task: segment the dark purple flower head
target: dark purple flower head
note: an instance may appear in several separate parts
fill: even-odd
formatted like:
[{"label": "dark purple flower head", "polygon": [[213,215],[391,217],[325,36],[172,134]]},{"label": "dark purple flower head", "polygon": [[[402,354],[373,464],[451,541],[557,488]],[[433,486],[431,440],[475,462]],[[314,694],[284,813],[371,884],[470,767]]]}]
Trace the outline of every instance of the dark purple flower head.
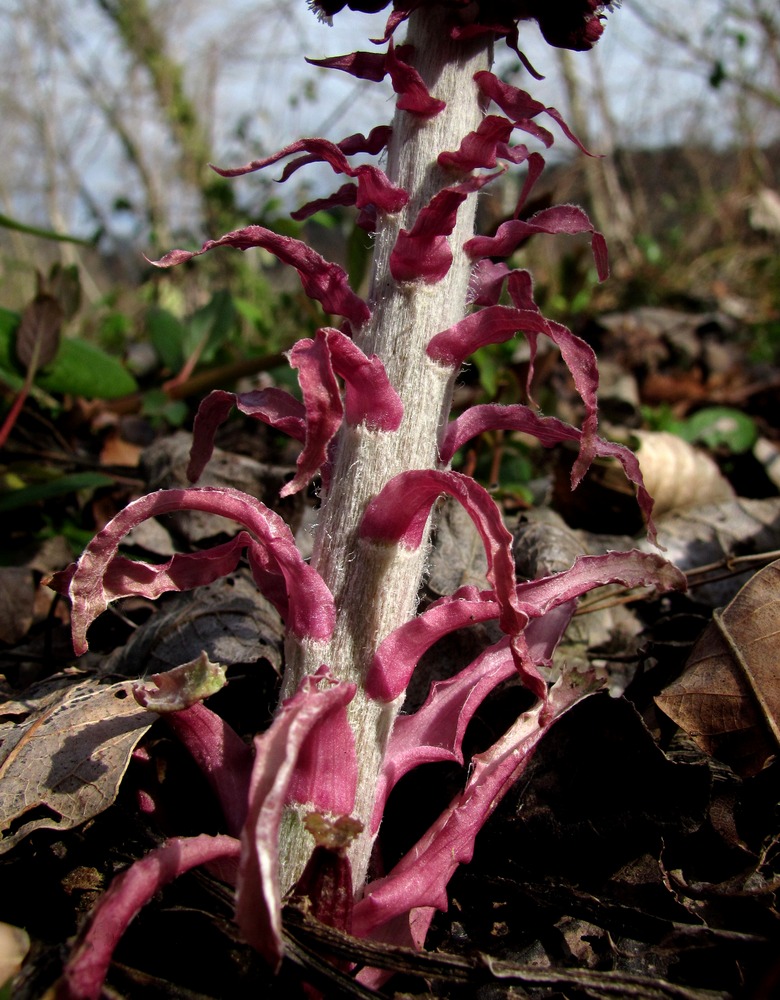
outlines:
[{"label": "dark purple flower head", "polygon": [[527,9],[527,16],[537,20],[542,33],[548,43],[557,47],[578,50],[589,50],[599,39],[603,31],[603,18],[605,9],[611,9],[616,4],[599,2],[599,0],[556,0],[552,3],[547,0],[526,0],[517,5]]},{"label": "dark purple flower head", "polygon": [[[600,0],[392,0],[396,18],[390,19],[393,26],[410,15],[418,7],[435,4],[446,9],[449,15],[452,37],[470,37],[488,31],[501,35],[514,36],[519,20],[536,20],[547,42],[557,47],[579,50],[589,50],[602,35],[604,11],[617,4]],[[311,0],[311,7],[323,18],[328,19],[346,7],[355,11],[374,13],[391,6],[391,0]]]}]

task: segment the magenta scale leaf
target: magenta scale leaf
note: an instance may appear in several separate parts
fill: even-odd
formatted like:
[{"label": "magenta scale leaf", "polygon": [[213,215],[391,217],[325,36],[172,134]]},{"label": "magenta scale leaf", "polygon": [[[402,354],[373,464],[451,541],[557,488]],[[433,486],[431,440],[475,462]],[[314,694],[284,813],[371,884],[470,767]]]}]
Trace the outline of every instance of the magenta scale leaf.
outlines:
[{"label": "magenta scale leaf", "polygon": [[[296,767],[306,742],[315,731],[319,736],[318,749],[306,755],[310,763],[315,752],[322,752],[326,758],[325,768],[332,773],[317,772],[325,784],[316,789],[320,807],[335,812],[349,812],[353,806],[357,767],[353,746],[350,758],[343,739],[343,709],[354,695],[355,685],[334,681],[323,666],[315,675],[304,678],[296,694],[282,704],[268,730],[255,738],[255,763],[251,780],[248,817],[242,833],[236,907],[236,919],[248,942],[260,952],[274,969],[278,969],[282,955],[281,920],[281,896],[278,867],[279,829],[284,808],[288,804]],[[332,729],[327,722],[328,717],[336,722]],[[310,768],[309,779],[318,775]]]},{"label": "magenta scale leaf", "polygon": [[[128,595],[154,597],[169,591],[185,590],[211,582],[235,569],[242,548],[247,548],[262,573],[254,573],[259,587],[275,605],[285,619],[288,630],[300,637],[324,641],[331,635],[335,620],[335,610],[331,594],[319,574],[302,559],[289,528],[281,518],[259,501],[236,490],[204,487],[159,491],[133,501],[103,528],[87,547],[75,566],[57,575],[53,584],[61,586],[68,580],[72,607],[72,628],[74,648],[78,656],[87,650],[86,632],[89,625],[114,600]],[[126,534],[146,519],[180,510],[200,510],[235,520],[249,530],[232,541],[206,552],[173,556],[168,562],[157,565],[131,561],[117,555],[117,548]]]},{"label": "magenta scale leaf", "polygon": [[453,254],[446,237],[451,234],[455,226],[458,209],[468,196],[500,175],[500,171],[494,174],[470,178],[457,185],[445,188],[436,194],[419,212],[411,230],[401,229],[390,257],[390,272],[396,281],[420,281],[429,284],[437,283],[449,272],[453,259]]},{"label": "magenta scale leaf", "polygon": [[516,603],[514,562],[511,549],[511,536],[504,524],[500,511],[486,490],[470,478],[454,472],[437,470],[415,470],[395,476],[368,505],[361,523],[360,537],[379,543],[396,543],[410,549],[418,548],[422,541],[432,506],[439,496],[446,493],[461,503],[473,521],[482,539],[488,562],[487,577],[493,587],[499,611],[499,625],[512,641],[512,649],[518,672],[526,684],[540,697],[546,697],[546,685],[528,655],[522,633],[529,617]]},{"label": "magenta scale leaf", "polygon": [[[347,157],[361,153],[372,155],[378,155],[387,145],[392,132],[391,125],[381,125],[373,127],[367,137],[360,133],[356,133],[336,143],[337,148]],[[285,181],[300,168],[310,163],[322,162],[322,157],[313,152],[299,157],[285,165],[280,180]]]},{"label": "magenta scale leaf", "polygon": [[312,727],[306,740],[301,746],[287,792],[288,800],[333,815],[348,815],[354,807],[357,782],[357,762],[354,735],[347,719],[345,704],[340,704],[326,714],[320,715]]},{"label": "magenta scale leaf", "polygon": [[[339,188],[331,195],[315,199],[306,203],[298,209],[290,213],[290,217],[296,221],[301,222],[320,212],[326,212],[339,207],[352,207],[356,205],[358,193],[358,187],[351,183],[346,183]],[[375,227],[375,219],[370,230],[371,232]]]},{"label": "magenta scale leaf", "polygon": [[474,586],[463,586],[451,595],[445,596],[434,602],[419,615],[398,627],[385,638],[374,655],[366,680],[366,692],[372,698],[389,703],[405,692],[419,659],[440,639],[451,632],[469,625],[497,619],[499,610],[492,591],[480,591]]},{"label": "magenta scale leaf", "polygon": [[555,108],[546,106],[533,98],[526,92],[503,82],[489,71],[482,71],[475,74],[474,79],[484,96],[496,103],[517,128],[531,132],[531,119],[542,113],[546,114],[556,122],[569,140],[573,142],[581,151],[589,155],[588,151],[571,131],[561,115]]},{"label": "magenta scale leaf", "polygon": [[390,183],[384,173],[374,165],[364,164],[353,167],[338,144],[322,138],[309,138],[299,140],[265,158],[252,161],[240,167],[228,169],[212,167],[222,177],[235,177],[259,170],[291,155],[301,152],[308,154],[291,165],[289,172],[283,179],[305,163],[314,162],[325,162],[337,173],[342,173],[357,180],[356,205],[361,208],[370,204],[389,214],[397,213],[408,202],[408,194]]},{"label": "magenta scale leaf", "polygon": [[142,907],[162,888],[177,877],[197,866],[221,859],[237,859],[240,852],[240,841],[231,837],[202,835],[190,838],[174,838],[136,862],[114,880],[107,891],[100,897],[79,937],[77,944],[65,965],[58,993],[67,1000],[99,1000],[113,952],[127,927]]},{"label": "magenta scale leaf", "polygon": [[513,219],[501,224],[494,237],[474,237],[465,244],[464,249],[472,258],[501,256],[506,257],[512,254],[525,239],[537,233],[570,235],[587,232],[592,233],[592,248],[599,280],[604,281],[609,275],[609,266],[605,238],[594,227],[584,210],[575,205],[559,205],[538,212],[528,220]]},{"label": "magenta scale leaf", "polygon": [[408,61],[414,50],[407,44],[396,48],[390,37],[386,54],[360,51],[341,56],[322,59],[306,59],[310,64],[320,67],[340,70],[358,78],[376,82],[389,75],[395,93],[400,95],[395,107],[424,119],[433,117],[441,112],[445,106],[443,102],[432,97],[419,74]]},{"label": "magenta scale leaf", "polygon": [[[273,388],[242,394],[214,391],[202,402],[195,420],[188,475],[191,481],[199,477],[212,454],[216,430],[224,421],[234,405],[242,412],[304,442],[304,447],[298,458],[296,477],[282,488],[280,496],[289,496],[303,489],[327,462],[328,448],[339,428],[345,411],[347,422],[353,426],[362,424],[371,430],[395,431],[402,421],[403,407],[400,398],[389,382],[383,363],[376,355],[368,357],[342,332],[332,328],[321,328],[313,339],[302,339],[288,353],[290,364],[299,371],[299,380],[304,398],[302,403],[285,391]],[[345,379],[345,397],[343,406],[336,375]]]},{"label": "magenta scale leaf", "polygon": [[400,110],[405,111],[423,119],[435,117],[444,109],[446,103],[435,98],[430,94],[417,70],[406,61],[413,53],[413,48],[407,45],[399,47],[396,51],[392,38],[390,39],[386,60],[386,66],[394,91],[400,96],[395,106]]},{"label": "magenta scale leaf", "polygon": [[259,420],[301,442],[305,440],[305,406],[289,393],[277,388],[270,387],[262,390],[256,390],[246,393],[234,393],[221,390],[214,390],[200,402],[193,426],[193,440],[187,472],[189,482],[196,482],[205,468],[213,452],[216,430],[227,418],[233,406],[246,415]]},{"label": "magenta scale leaf", "polygon": [[304,290],[310,298],[320,302],[327,312],[342,316],[357,327],[362,326],[370,317],[370,311],[366,303],[349,288],[346,272],[340,266],[327,261],[304,243],[291,237],[279,235],[261,226],[250,226],[230,233],[216,240],[208,240],[198,251],[172,250],[157,261],[149,261],[156,267],[165,268],[177,265],[219,247],[228,246],[244,251],[254,248],[263,248],[298,271]]},{"label": "magenta scale leaf", "polygon": [[426,353],[432,360],[452,368],[459,368],[466,358],[480,348],[489,344],[503,342],[514,336],[517,332],[549,334],[550,324],[537,309],[518,309],[508,306],[494,305],[470,314],[451,327],[435,335],[428,345]]},{"label": "magenta scale leaf", "polygon": [[457,151],[446,151],[439,154],[437,160],[441,166],[465,172],[480,168],[494,168],[496,164],[497,151],[500,144],[506,144],[513,130],[513,124],[501,116],[490,115],[483,119],[478,128],[464,137]]},{"label": "magenta scale leaf", "polygon": [[334,370],[345,381],[345,411],[347,423],[353,426],[365,425],[367,429],[389,432],[397,430],[403,418],[403,406],[400,397],[389,381],[384,364],[377,355],[368,356],[348,337],[336,329],[329,328],[317,332],[325,338],[330,352]]},{"label": "magenta scale leaf", "polygon": [[228,831],[233,836],[238,837],[246,819],[250,778],[252,773],[253,753],[227,722],[202,704],[198,704],[179,712],[171,713],[165,716],[166,723],[189,753],[203,774],[221,807]]},{"label": "magenta scale leaf", "polygon": [[[532,630],[533,620],[546,618],[556,609],[566,605],[597,587],[617,582],[628,588],[651,586],[663,590],[686,590],[686,581],[682,573],[658,555],[631,550],[626,552],[610,552],[602,556],[580,556],[571,568],[553,576],[520,583],[515,586],[515,607],[527,618],[526,639],[529,657],[539,652],[539,635]],[[465,586],[433,603],[421,614],[400,626],[384,639],[375,653],[366,681],[366,690],[371,697],[387,701],[393,700],[406,689],[416,665],[427,650],[444,635],[470,625],[500,618],[501,610],[495,591],[478,591],[475,587]],[[553,639],[552,632],[545,641],[549,644]],[[546,655],[534,662],[545,662]]]},{"label": "magenta scale leaf", "polygon": [[477,834],[525,768],[535,748],[550,726],[570,708],[595,690],[595,685],[586,678],[560,679],[552,689],[546,707],[540,703],[522,715],[490,749],[474,757],[465,787],[417,843],[386,876],[369,883],[353,911],[353,930],[356,935],[421,948],[435,909],[447,910],[446,886],[458,866],[471,860]]},{"label": "magenta scale leaf", "polygon": [[[293,481],[285,485],[281,492],[282,496],[290,495],[305,487],[319,469],[326,465],[329,446],[340,426],[345,409],[347,422],[352,426],[363,425],[371,430],[394,431],[400,425],[403,414],[403,404],[389,381],[383,364],[377,356],[368,357],[344,334],[332,327],[318,330],[314,340],[300,340],[289,353],[290,364],[299,370],[299,380],[303,394],[306,417],[305,446],[298,460],[298,471]],[[345,400],[343,406],[335,375],[341,376],[345,382]]]},{"label": "magenta scale leaf", "polygon": [[545,166],[545,161],[543,156],[537,152],[532,152],[528,157],[528,171],[518,201],[515,211],[514,216],[518,218],[535,184],[542,172]]},{"label": "magenta scale leaf", "polygon": [[348,73],[358,79],[363,79],[379,83],[386,75],[386,55],[382,53],[362,51],[358,51],[343,55],[318,59],[306,58],[306,62],[317,67],[335,69]]},{"label": "magenta scale leaf", "polygon": [[379,828],[389,793],[402,777],[417,766],[438,761],[452,761],[463,765],[462,742],[468,724],[485,697],[500,683],[514,674],[516,670],[508,639],[504,639],[486,650],[471,664],[453,677],[433,685],[425,702],[417,711],[409,715],[400,715],[396,720],[387,750],[377,791],[372,822],[372,833]]},{"label": "magenta scale leaf", "polygon": [[449,188],[440,192],[419,212],[411,230],[401,229],[390,257],[390,272],[396,281],[422,281],[429,284],[438,283],[448,272],[453,262],[453,254],[446,237],[452,233],[456,222],[457,209],[466,200],[467,192]]},{"label": "magenta scale leaf", "polygon": [[[582,442],[583,431],[568,424],[555,417],[544,417],[524,405],[481,404],[472,407],[450,423],[439,450],[442,463],[449,463],[456,452],[469,440],[488,430],[514,430],[533,435],[543,446],[548,447],[567,441]],[[593,441],[593,455],[616,460],[621,464],[627,477],[636,489],[638,503],[645,518],[649,537],[655,541],[655,528],[652,518],[653,501],[645,486],[639,463],[635,454],[626,446],[595,437]],[[576,486],[574,468],[572,474],[572,487]]]},{"label": "magenta scale leaf", "polygon": [[318,331],[314,339],[299,340],[287,354],[291,367],[298,369],[298,380],[302,391],[306,416],[306,430],[304,447],[297,459],[296,476],[281,489],[280,496],[290,496],[304,489],[321,468],[326,464],[328,444],[335,436],[342,422],[343,406],[327,340],[322,331]]},{"label": "magenta scale leaf", "polygon": [[[311,813],[305,817],[304,825],[314,839],[316,845],[301,875],[287,899],[288,904],[302,909],[311,917],[329,926],[351,933],[354,893],[351,863],[347,854],[347,848],[356,835],[362,831],[362,825],[351,817],[342,815],[333,819],[318,813]],[[346,960],[338,960],[337,967],[347,971],[352,963]]]},{"label": "magenta scale leaf", "polygon": [[494,262],[487,258],[483,258],[474,265],[470,281],[469,299],[471,304],[483,306],[497,305],[501,296],[505,281],[510,292],[510,297],[515,307],[522,310],[539,311],[533,296],[533,280],[530,272],[524,269],[512,269],[504,262]]},{"label": "magenta scale leaf", "polygon": [[469,283],[468,301],[470,305],[484,306],[495,305],[499,302],[507,276],[510,272],[509,266],[504,262],[494,262],[487,258],[477,261],[472,270]]},{"label": "magenta scale leaf", "polygon": [[[470,354],[486,344],[504,342],[520,330],[528,341],[531,351],[528,379],[529,393],[533,374],[538,333],[543,333],[557,345],[568,368],[585,407],[585,416],[580,444],[580,452],[573,469],[572,482],[576,486],[593,460],[597,427],[597,400],[598,368],[594,351],[587,343],[560,324],[545,319],[537,308],[516,308],[494,304],[469,315],[450,328],[434,336],[428,345],[427,354],[435,361],[451,367],[459,367]],[[523,306],[529,306],[530,284],[525,280],[524,272],[512,273],[509,284],[511,292]]]}]

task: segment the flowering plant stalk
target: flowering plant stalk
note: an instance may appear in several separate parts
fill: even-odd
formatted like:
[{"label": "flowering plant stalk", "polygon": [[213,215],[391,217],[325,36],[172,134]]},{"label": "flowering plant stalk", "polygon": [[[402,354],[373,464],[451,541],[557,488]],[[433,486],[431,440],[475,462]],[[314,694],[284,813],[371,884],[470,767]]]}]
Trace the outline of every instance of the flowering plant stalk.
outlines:
[{"label": "flowering plant stalk", "polygon": [[[276,968],[282,959],[281,908],[286,894],[307,897],[313,915],[360,936],[421,947],[435,910],[447,908],[446,885],[457,866],[471,858],[476,834],[522,771],[539,739],[568,708],[595,689],[591,677],[564,677],[550,688],[543,673],[582,593],[605,583],[684,587],[682,576],[658,556],[632,552],[580,558],[566,573],[518,584],[508,530],[492,497],[474,480],[449,468],[462,444],[489,428],[533,433],[544,445],[577,442],[573,487],[596,455],[619,459],[632,482],[652,533],[651,504],[632,453],[597,436],[597,365],[591,348],[564,327],[543,317],[534,300],[530,275],[501,262],[532,234],[583,233],[590,237],[599,277],[607,276],[606,244],[582,210],[567,204],[520,219],[525,201],[544,164],[542,155],[510,140],[519,132],[548,147],[553,139],[544,122],[553,121],[579,146],[560,114],[492,74],[493,43],[503,37],[519,55],[519,24],[535,18],[550,44],[586,50],[601,34],[604,5],[593,0],[494,3],[489,0],[396,0],[377,48],[317,62],[369,82],[389,77],[397,97],[393,124],[334,143],[320,137],[299,140],[274,155],[221,174],[238,175],[284,161],[283,180],[310,162],[324,162],[348,180],[333,196],[310,203],[294,214],[299,220],[326,206],[354,205],[375,242],[372,279],[366,300],[350,289],[345,272],[296,240],[254,225],[208,242],[198,251],[173,250],[155,263],[165,268],[221,247],[266,249],[297,270],[305,291],[338,321],[292,347],[288,361],[298,371],[302,401],[276,388],[238,394],[217,391],[203,401],[195,423],[189,476],[195,482],[209,460],[216,430],[234,406],[301,442],[296,474],[281,494],[296,493],[321,474],[321,503],[312,559],[305,563],[284,520],[254,498],[230,489],[197,488],[161,491],[132,502],[91,543],[79,561],[54,582],[70,592],[75,649],[84,652],[88,624],[116,598],[189,589],[231,572],[244,557],[260,589],[286,621],[283,693],[272,724],[248,747],[192,693],[192,664],[137,689],[139,702],[169,714],[172,727],[202,767],[223,808],[224,835],[171,840],[118,878],[99,903],[66,966],[61,991],[68,997],[98,997],[114,945],[127,922],[163,883],[195,865],[220,860],[236,888],[236,918],[245,937]],[[405,858],[380,878],[369,867],[387,796],[404,773],[428,761],[463,761],[462,742],[467,725],[487,693],[517,673],[537,700],[491,748],[473,758],[463,789]],[[521,332],[533,355],[540,335],[555,343],[583,400],[584,424],[577,429],[526,405],[481,405],[449,419],[453,388],[463,361],[480,346],[505,341]],[[434,505],[443,494],[455,498],[473,519],[487,553],[489,590],[464,587],[417,613]],[[174,555],[166,564],[133,563],[116,551],[124,535],[144,519],[184,508],[223,514],[242,526],[236,538],[203,553]],[[415,665],[437,639],[461,627],[496,619],[504,636],[456,676],[433,685],[425,703],[412,714],[399,714]],[[526,177],[515,216],[488,238],[474,235],[477,193],[511,165],[525,164]],[[317,0],[314,8],[324,20],[343,10],[380,11],[388,0]],[[385,153],[385,169],[352,158]],[[370,969],[360,975],[369,986],[381,981]],[[405,24],[404,44],[394,41]]]}]

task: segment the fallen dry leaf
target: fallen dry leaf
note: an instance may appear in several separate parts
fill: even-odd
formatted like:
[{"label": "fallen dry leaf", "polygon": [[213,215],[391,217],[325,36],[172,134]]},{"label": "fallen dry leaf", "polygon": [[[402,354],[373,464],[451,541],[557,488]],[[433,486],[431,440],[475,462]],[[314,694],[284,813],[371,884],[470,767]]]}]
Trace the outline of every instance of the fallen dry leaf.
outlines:
[{"label": "fallen dry leaf", "polygon": [[451,593],[465,585],[473,585],[485,590],[489,586],[486,577],[488,567],[483,543],[471,519],[463,506],[449,497],[442,505],[437,519],[435,539],[430,558],[430,565],[427,586],[432,593],[438,596]]},{"label": "fallen dry leaf", "polygon": [[27,633],[33,621],[34,614],[35,587],[32,573],[27,567],[0,567],[0,641],[11,645],[20,641]]},{"label": "fallen dry leaf", "polygon": [[40,294],[24,308],[16,336],[16,354],[19,361],[25,368],[36,371],[52,362],[58,352],[63,315],[61,307],[55,298],[47,294]]},{"label": "fallen dry leaf", "polygon": [[279,615],[246,572],[241,570],[236,574],[193,591],[172,595],[166,605],[166,610],[156,613],[134,632],[129,641],[111,653],[104,665],[105,671],[124,676],[159,673],[195,659],[205,650],[211,660],[228,666],[253,663],[265,659],[280,673],[282,665],[283,628]]},{"label": "fallen dry leaf", "polygon": [[[755,565],[748,564],[744,571],[725,572],[729,562],[735,557],[771,552],[780,548],[780,497],[762,499],[736,499],[670,512],[657,520],[658,540],[666,557],[684,572],[711,565],[724,564],[708,573],[688,576],[694,600],[712,607],[723,607],[734,597],[755,571]],[[654,545],[640,538],[638,545],[643,551],[655,551]]]},{"label": "fallen dry leaf", "polygon": [[30,939],[26,931],[21,928],[5,923],[0,922],[0,988],[19,972],[22,963],[30,948]]},{"label": "fallen dry leaf", "polygon": [[732,766],[741,775],[755,774],[777,750],[780,736],[780,564],[779,559],[754,575],[722,613],[718,613],[698,641],[681,677],[666,688],[655,700],[660,709],[693,738],[702,749]]},{"label": "fallen dry leaf", "polygon": [[[32,831],[40,828],[69,829],[100,813],[113,802],[135,746],[158,716],[137,705],[132,695],[133,681],[100,686],[94,678],[52,692],[51,685],[40,695],[31,694],[23,700],[5,702],[0,711],[8,720],[0,725],[0,854],[7,852]],[[9,721],[22,715],[22,721]]]},{"label": "fallen dry leaf", "polygon": [[115,429],[107,434],[100,453],[100,463],[105,466],[117,466],[134,467],[138,466],[143,448],[124,439],[119,430]]}]

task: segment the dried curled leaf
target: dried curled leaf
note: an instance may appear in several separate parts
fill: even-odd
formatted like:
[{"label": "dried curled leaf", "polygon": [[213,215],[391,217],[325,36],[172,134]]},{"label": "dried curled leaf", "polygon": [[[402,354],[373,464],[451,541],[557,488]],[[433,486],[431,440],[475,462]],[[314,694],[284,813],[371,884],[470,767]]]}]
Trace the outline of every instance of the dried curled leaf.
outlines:
[{"label": "dried curled leaf", "polygon": [[60,305],[52,295],[40,294],[23,310],[16,338],[16,354],[21,364],[34,371],[49,364],[55,357],[59,348],[60,336],[63,315]]},{"label": "dried curled leaf", "polygon": [[226,666],[211,662],[203,650],[197,658],[163,673],[158,673],[151,676],[151,684],[137,684],[132,691],[138,704],[148,710],[163,713],[180,711],[200,702],[221,689],[226,684]]},{"label": "dried curled leaf", "polygon": [[[731,499],[735,494],[730,484],[721,473],[717,465],[709,455],[681,438],[668,432],[637,431],[633,434],[639,441],[637,456],[646,488],[654,499],[653,511],[656,518],[666,512]],[[622,477],[619,481],[616,471],[615,489],[624,489]]]},{"label": "dried curled leaf", "polygon": [[3,707],[3,716],[16,716],[29,712],[24,721],[0,723],[0,854],[7,852],[35,829],[46,828],[65,830],[76,826],[106,809],[114,800],[135,746],[157,717],[139,706],[132,697],[132,682],[127,681],[102,687],[93,679],[36,697],[33,693],[22,703],[7,702]]},{"label": "dried curled leaf", "polygon": [[692,737],[703,750],[727,762],[740,774],[750,775],[761,769],[780,744],[780,672],[777,653],[777,637],[780,632],[780,561],[775,561],[753,577],[722,613],[716,615],[697,643],[681,677],[666,688],[655,700],[660,709]]}]

